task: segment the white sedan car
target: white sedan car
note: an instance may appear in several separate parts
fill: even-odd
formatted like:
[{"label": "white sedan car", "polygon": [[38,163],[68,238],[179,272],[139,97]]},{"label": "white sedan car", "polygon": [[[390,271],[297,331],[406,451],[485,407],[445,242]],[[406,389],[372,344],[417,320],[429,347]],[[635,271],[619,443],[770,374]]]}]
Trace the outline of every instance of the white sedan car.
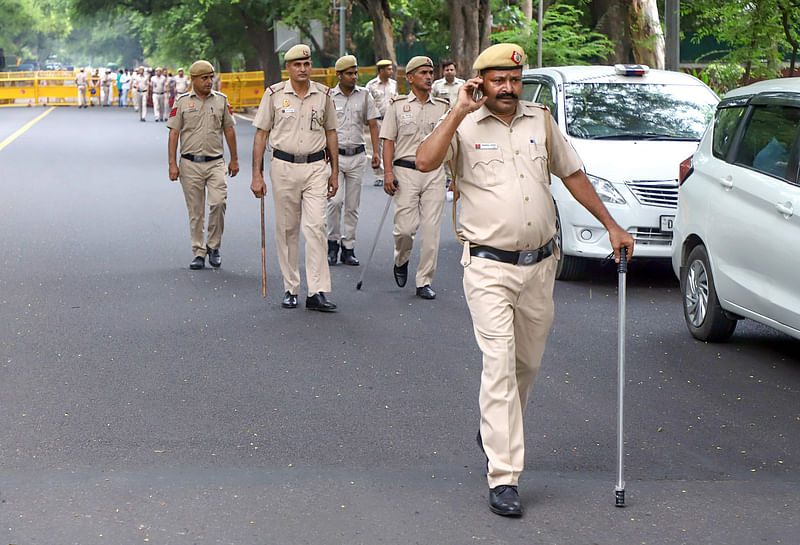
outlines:
[{"label": "white sedan car", "polygon": [[[633,235],[636,243],[635,256],[668,259],[671,254],[672,228],[677,202],[678,183],[675,165],[693,152],[713,114],[719,98],[698,79],[683,73],[655,70],[639,65],[551,67],[523,71],[523,99],[543,103],[551,109],[562,133],[583,160],[586,173],[617,223]],[[611,253],[607,232],[597,220],[574,199],[558,178],[553,177],[551,189],[557,209],[558,227],[556,238],[562,253],[556,277],[565,280],[580,277],[592,259],[603,259]]]},{"label": "white sedan car", "polygon": [[678,211],[674,227],[673,268],[681,283],[685,321],[692,336],[705,341],[723,341],[731,336],[739,319],[750,318],[800,339],[800,178],[800,77],[761,82],[728,92],[718,106],[713,121],[693,156],[681,163]]}]

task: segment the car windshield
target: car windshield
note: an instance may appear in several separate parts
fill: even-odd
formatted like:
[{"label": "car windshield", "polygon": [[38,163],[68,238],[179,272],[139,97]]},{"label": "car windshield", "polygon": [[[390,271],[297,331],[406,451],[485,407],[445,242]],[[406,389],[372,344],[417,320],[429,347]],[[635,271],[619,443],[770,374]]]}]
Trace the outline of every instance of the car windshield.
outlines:
[{"label": "car windshield", "polygon": [[718,100],[711,92],[696,85],[579,83],[565,85],[565,97],[567,133],[575,138],[630,140],[650,139],[657,140],[686,140],[699,141],[714,112]]}]

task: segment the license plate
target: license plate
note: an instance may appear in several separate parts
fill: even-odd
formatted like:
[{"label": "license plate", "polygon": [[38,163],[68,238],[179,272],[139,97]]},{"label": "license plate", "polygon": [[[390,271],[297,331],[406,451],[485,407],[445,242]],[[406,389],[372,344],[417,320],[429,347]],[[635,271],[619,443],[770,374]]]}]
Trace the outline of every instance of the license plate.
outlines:
[{"label": "license plate", "polygon": [[664,232],[673,232],[674,222],[675,216],[669,215],[671,216],[660,216],[660,230]]}]

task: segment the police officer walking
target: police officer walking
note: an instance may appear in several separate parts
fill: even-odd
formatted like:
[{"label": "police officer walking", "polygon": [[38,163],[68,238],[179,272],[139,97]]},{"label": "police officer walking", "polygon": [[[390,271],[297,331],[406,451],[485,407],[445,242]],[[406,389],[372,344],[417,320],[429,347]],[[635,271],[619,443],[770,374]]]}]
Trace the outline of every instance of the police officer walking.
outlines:
[{"label": "police officer walking", "polygon": [[[299,237],[301,227],[306,240],[305,262],[308,291],[306,309],[333,313],[337,307],[324,294],[331,291],[330,271],[326,256],[325,210],[326,199],[335,196],[338,186],[338,159],[337,120],[329,94],[330,89],[310,80],[312,63],[310,46],[299,44],[289,49],[284,58],[290,80],[271,85],[266,89],[253,122],[257,130],[254,140],[251,190],[257,199],[266,195],[262,164],[267,142],[271,145],[270,175],[274,197],[276,245],[285,291],[282,303],[283,308],[296,308],[300,284],[300,275],[298,265]],[[330,174],[325,160],[326,149],[330,163]]]},{"label": "police officer walking", "polygon": [[387,109],[380,135],[383,145],[383,156],[385,172],[384,189],[387,194],[394,196],[394,260],[393,275],[398,286],[405,286],[408,275],[408,264],[416,231],[421,227],[422,241],[419,264],[416,274],[416,295],[424,299],[434,299],[436,294],[431,286],[437,263],[442,211],[446,191],[444,172],[440,167],[425,173],[418,171],[415,162],[415,155],[418,147],[425,137],[431,133],[437,121],[449,108],[449,102],[433,97],[430,92],[433,79],[433,62],[429,57],[418,56],[411,59],[406,66],[406,75],[413,93],[406,95],[401,95],[392,100]]},{"label": "police officer walking", "polygon": [[[216,268],[221,266],[220,247],[224,226],[227,192],[223,154],[223,133],[230,152],[230,162],[226,171],[233,178],[239,170],[234,121],[226,95],[212,90],[214,68],[208,61],[200,60],[191,65],[190,70],[194,91],[182,95],[177,99],[166,126],[169,130],[168,149],[170,179],[174,181],[180,177],[188,211],[192,250],[194,257],[189,266],[193,270],[204,269],[206,255],[211,266]],[[206,207],[208,201],[208,228],[206,241],[204,227]],[[175,160],[179,139],[180,143],[180,160]]]},{"label": "police officer walking", "polygon": [[363,174],[366,166],[365,153],[364,124],[369,126],[373,153],[371,163],[373,168],[379,166],[378,124],[377,119],[380,115],[371,95],[364,87],[357,86],[358,70],[356,56],[346,55],[337,60],[335,67],[339,83],[330,93],[331,99],[335,108],[338,121],[337,133],[339,154],[339,188],[336,194],[328,200],[327,213],[328,265],[335,265],[338,259],[348,265],[358,266],[359,262],[354,251]]},{"label": "police officer walking", "polygon": [[113,77],[109,68],[106,68],[103,74],[101,74],[99,80],[101,92],[100,97],[100,105],[104,107],[110,106],[111,98],[111,88]]},{"label": "police officer walking", "polygon": [[189,79],[185,76],[183,68],[179,68],[176,76],[175,77],[175,87],[176,97],[188,91],[190,84]]},{"label": "police officer walking", "polygon": [[[366,87],[373,97],[380,114],[378,121],[379,130],[391,100],[397,95],[397,81],[392,78],[394,71],[392,61],[387,59],[383,59],[376,62],[377,76],[368,82],[367,81]],[[375,186],[382,186],[384,182],[383,180],[384,172],[382,163],[372,169],[376,177]],[[382,148],[377,151],[382,161]]]},{"label": "police officer walking", "polygon": [[432,92],[434,96],[448,100],[451,107],[455,104],[460,87],[464,84],[464,80],[456,77],[457,67],[455,62],[451,60],[444,60],[441,64],[443,74],[442,78],[435,81],[432,86]]},{"label": "police officer walking", "polygon": [[157,122],[167,120],[167,90],[166,86],[167,82],[167,78],[162,72],[162,68],[156,67],[155,74],[150,81],[150,85],[152,92],[153,107],[155,120]]},{"label": "police officer walking", "polygon": [[[524,460],[523,412],[541,362],[547,336],[553,319],[553,291],[558,250],[553,241],[556,229],[555,207],[549,188],[549,171],[560,178],[576,199],[606,227],[617,260],[622,246],[633,254],[634,239],[612,219],[582,169],[582,162],[560,133],[557,124],[544,106],[520,100],[524,51],[516,44],[498,44],[483,50],[472,67],[480,74],[464,83],[455,105],[417,152],[417,166],[422,170],[437,169],[444,159],[453,159],[458,193],[462,198],[460,224],[465,240],[462,256],[464,291],[473,321],[475,337],[484,357],[479,398],[481,418],[477,440],[487,459],[490,510],[502,516],[520,516],[523,510],[517,487]],[[477,89],[485,95],[477,102],[472,98]]]},{"label": "police officer walking", "polygon": [[86,92],[88,84],[88,76],[84,68],[81,68],[75,78],[76,83],[78,92],[78,104],[79,108],[87,108],[86,99]]},{"label": "police officer walking", "polygon": [[132,98],[133,98],[135,110],[139,112],[141,121],[145,122],[147,106],[147,99],[148,79],[144,72],[144,68],[141,66],[137,68],[137,72],[133,76],[131,80]]}]

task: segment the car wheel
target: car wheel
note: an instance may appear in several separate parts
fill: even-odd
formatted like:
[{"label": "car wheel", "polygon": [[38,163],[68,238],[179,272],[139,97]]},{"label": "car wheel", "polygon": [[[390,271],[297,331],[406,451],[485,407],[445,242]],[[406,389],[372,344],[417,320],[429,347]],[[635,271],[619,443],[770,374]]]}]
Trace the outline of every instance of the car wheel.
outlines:
[{"label": "car wheel", "polygon": [[737,321],[728,317],[721,307],[715,290],[713,276],[710,266],[707,250],[703,245],[699,245],[690,252],[687,261],[687,266],[681,269],[681,288],[685,321],[691,334],[699,340],[713,342],[724,341],[730,338],[734,331]]},{"label": "car wheel", "polygon": [[554,236],[554,242],[558,248],[560,257],[557,264],[556,273],[556,279],[561,280],[577,280],[583,278],[587,270],[588,264],[588,259],[572,256],[565,255],[563,251],[561,226],[560,217],[556,209],[556,232]]}]

